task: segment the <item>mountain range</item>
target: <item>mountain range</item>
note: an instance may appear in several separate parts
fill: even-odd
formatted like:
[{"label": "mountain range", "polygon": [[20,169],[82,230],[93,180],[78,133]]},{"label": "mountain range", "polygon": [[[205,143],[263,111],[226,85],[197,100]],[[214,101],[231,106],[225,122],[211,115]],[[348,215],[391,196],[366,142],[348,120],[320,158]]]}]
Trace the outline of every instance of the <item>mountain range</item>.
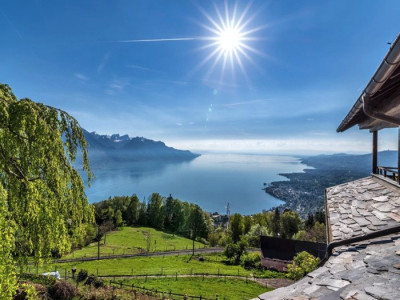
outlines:
[{"label": "mountain range", "polygon": [[201,155],[185,150],[181,150],[166,146],[164,142],[156,141],[142,137],[130,137],[127,135],[111,134],[113,135],[101,135],[95,132],[90,132],[83,130],[85,138],[89,145],[88,149],[90,163],[96,165],[100,163],[109,162],[140,161],[189,161]]}]

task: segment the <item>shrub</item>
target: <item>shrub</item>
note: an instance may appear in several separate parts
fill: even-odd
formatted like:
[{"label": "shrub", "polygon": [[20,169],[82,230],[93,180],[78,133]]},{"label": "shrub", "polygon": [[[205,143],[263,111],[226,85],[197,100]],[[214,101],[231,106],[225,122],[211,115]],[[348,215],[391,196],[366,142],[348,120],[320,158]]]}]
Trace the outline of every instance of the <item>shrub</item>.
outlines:
[{"label": "shrub", "polygon": [[95,288],[99,288],[104,286],[104,282],[100,279],[93,275],[89,276],[84,284],[87,285],[91,285],[95,287]]},{"label": "shrub", "polygon": [[320,260],[312,255],[305,251],[303,251],[294,257],[293,262],[293,263],[288,265],[288,272],[287,276],[292,279],[297,280],[301,278],[306,274],[316,269],[318,265]]},{"label": "shrub", "polygon": [[77,296],[78,292],[76,288],[71,284],[67,282],[62,281],[58,281],[60,282],[57,282],[52,286],[48,288],[48,292],[49,296],[53,299],[64,300],[68,300],[73,299],[73,297]]},{"label": "shrub", "polygon": [[261,267],[261,255],[258,253],[248,253],[250,254],[243,255],[241,259],[241,265],[246,269],[260,269]]},{"label": "shrub", "polygon": [[242,255],[246,254],[247,252],[248,243],[246,239],[241,239],[238,243],[234,244],[235,243],[231,243],[227,244],[224,250],[224,255],[229,259],[232,264],[239,264],[241,259]]},{"label": "shrub", "polygon": [[37,298],[37,292],[35,288],[32,284],[28,283],[23,283],[18,289],[16,294],[13,299],[16,300],[36,300]]},{"label": "shrub", "polygon": [[76,280],[78,283],[81,282],[85,281],[88,276],[88,271],[83,269],[81,269],[78,274]]}]

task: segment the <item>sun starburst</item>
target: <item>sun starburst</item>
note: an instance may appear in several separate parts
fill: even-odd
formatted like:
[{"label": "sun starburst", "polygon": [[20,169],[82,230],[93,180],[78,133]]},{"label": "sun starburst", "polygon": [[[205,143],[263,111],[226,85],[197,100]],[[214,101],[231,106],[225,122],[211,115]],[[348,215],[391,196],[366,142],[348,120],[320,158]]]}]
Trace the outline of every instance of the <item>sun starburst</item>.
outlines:
[{"label": "sun starburst", "polygon": [[265,27],[264,26],[256,27],[251,26],[255,15],[248,15],[252,4],[248,4],[239,14],[238,3],[229,8],[228,2],[225,0],[224,5],[223,14],[218,6],[214,4],[215,12],[214,17],[202,9],[200,9],[202,13],[208,21],[208,24],[201,24],[208,32],[212,35],[203,39],[210,42],[202,48],[212,49],[211,51],[200,64],[201,66],[212,61],[208,74],[213,73],[218,65],[221,67],[221,76],[229,68],[233,73],[236,66],[238,66],[247,78],[245,66],[245,62],[249,62],[256,65],[251,56],[251,53],[262,55],[262,53],[250,45],[250,42],[258,40],[253,34]]}]

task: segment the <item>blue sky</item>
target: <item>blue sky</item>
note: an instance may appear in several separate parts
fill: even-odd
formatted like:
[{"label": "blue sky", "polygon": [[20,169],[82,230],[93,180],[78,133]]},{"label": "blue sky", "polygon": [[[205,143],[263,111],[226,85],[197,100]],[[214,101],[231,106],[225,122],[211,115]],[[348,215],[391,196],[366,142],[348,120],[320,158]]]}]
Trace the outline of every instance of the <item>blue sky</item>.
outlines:
[{"label": "blue sky", "polygon": [[[145,0],[140,1],[5,1],[0,7],[0,82],[9,84],[18,98],[27,97],[65,110],[74,115],[85,129],[103,134],[120,133],[160,140],[175,147],[201,151],[234,151],[280,153],[368,152],[371,146],[370,134],[356,128],[337,135],[335,130],[374,73],[400,29],[400,1],[256,1],[251,2]],[[250,31],[242,42],[245,46],[239,55],[241,64],[235,59],[224,67],[224,59],[215,60],[218,55],[204,61],[216,49],[212,21],[220,23],[217,11],[225,19],[225,4],[231,19],[236,6],[236,22],[242,16],[243,32]],[[388,129],[380,141],[381,149],[394,148],[397,141],[397,133]]]}]

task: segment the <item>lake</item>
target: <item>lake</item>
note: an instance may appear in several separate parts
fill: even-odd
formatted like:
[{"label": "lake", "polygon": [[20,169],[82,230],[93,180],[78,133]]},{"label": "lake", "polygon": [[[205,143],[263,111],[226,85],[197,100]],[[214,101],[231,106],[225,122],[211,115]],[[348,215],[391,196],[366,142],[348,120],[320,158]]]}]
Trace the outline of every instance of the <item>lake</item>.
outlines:
[{"label": "lake", "polygon": [[264,155],[234,154],[203,154],[190,162],[170,162],[166,163],[154,162],[135,162],[117,163],[110,166],[92,169],[96,177],[90,188],[86,188],[86,193],[91,203],[106,199],[111,196],[136,194],[141,201],[148,198],[153,192],[157,192],[164,196],[170,195],[181,200],[198,204],[204,211],[226,213],[226,206],[229,201],[231,213],[251,214],[260,212],[284,203],[261,190],[265,183],[287,179],[277,174],[280,173],[301,172],[307,165],[301,164],[298,158],[290,156]]}]

